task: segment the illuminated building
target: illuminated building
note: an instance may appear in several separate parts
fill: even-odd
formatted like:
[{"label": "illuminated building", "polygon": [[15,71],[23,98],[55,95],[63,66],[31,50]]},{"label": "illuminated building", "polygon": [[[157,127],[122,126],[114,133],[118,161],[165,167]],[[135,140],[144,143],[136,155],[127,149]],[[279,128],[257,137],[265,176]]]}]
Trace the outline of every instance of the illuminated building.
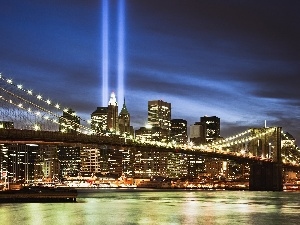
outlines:
[{"label": "illuminated building", "polygon": [[122,135],[124,133],[129,134],[133,134],[133,129],[130,125],[130,115],[127,109],[125,102],[125,97],[124,100],[123,106],[119,115],[118,121],[119,125],[119,131]]},{"label": "illuminated building", "polygon": [[205,165],[206,173],[210,175],[211,178],[215,178],[219,179],[221,177],[228,177],[228,162],[226,161],[216,160],[210,159],[205,161]]},{"label": "illuminated building", "polygon": [[63,132],[64,133],[77,133],[78,130],[80,125],[80,119],[72,109],[67,109],[69,110],[63,111],[63,117],[62,115],[59,119],[59,131]]},{"label": "illuminated building", "polygon": [[205,132],[205,125],[204,125],[200,122],[196,122],[195,124],[190,126],[190,141],[191,141],[196,145],[204,144],[206,139]]},{"label": "illuminated building", "polygon": [[233,161],[223,161],[223,174],[222,176],[229,180],[238,180],[236,179],[243,180],[249,180],[250,171],[250,167],[249,164],[240,164]]},{"label": "illuminated building", "polygon": [[113,91],[111,94],[110,100],[108,104],[108,107],[97,107],[97,108],[91,115],[91,129],[96,133],[104,133],[111,132],[115,133],[119,132],[123,135],[125,133],[129,135],[133,135],[133,129],[131,125],[130,127],[130,115],[128,111],[125,102],[125,98],[124,101],[123,106],[119,115],[118,114],[118,105],[116,99],[115,93]]},{"label": "illuminated building", "polygon": [[142,127],[135,131],[135,139],[144,142],[156,141],[163,142],[167,142],[169,139],[169,134],[170,134],[168,130],[160,128],[161,127],[152,127],[150,128],[146,127]]},{"label": "illuminated building", "polygon": [[176,142],[177,143],[182,144],[186,144],[188,140],[187,131],[187,121],[182,119],[172,119],[171,122],[171,140]]},{"label": "illuminated building", "polygon": [[118,123],[118,106],[115,94],[116,93],[112,92],[110,98],[108,105],[108,109],[107,122],[108,130],[111,132],[117,132],[119,130]]},{"label": "illuminated building", "polygon": [[121,123],[121,127],[122,131],[127,132],[127,130],[130,130],[130,116],[128,112],[124,100],[124,104],[120,114],[120,116],[118,116],[118,106],[115,93],[113,92],[112,91],[109,102],[107,107],[97,107],[97,108],[91,115],[91,129],[96,133],[104,133],[111,132],[115,133],[119,131],[119,123]]},{"label": "illuminated building", "polygon": [[135,177],[142,178],[148,178],[154,176],[161,176],[165,177],[167,176],[168,156],[169,152],[161,152],[153,150],[151,150],[144,152],[138,150],[135,153],[134,169],[134,173]]},{"label": "illuminated building", "polygon": [[73,176],[77,176],[80,171],[81,162],[80,155],[80,147],[66,146],[59,146],[58,149],[58,158],[60,165],[60,177]]},{"label": "illuminated building", "polygon": [[34,168],[35,160],[38,154],[39,146],[35,145],[26,144],[8,144],[6,145],[0,145],[0,167],[1,171],[7,171],[7,177],[9,180],[9,182],[26,182],[34,180]]},{"label": "illuminated building", "polygon": [[155,100],[151,101],[148,101],[148,124],[152,126],[153,127],[159,127],[163,129],[170,130],[171,126],[170,122],[171,120],[171,103],[168,103],[161,100]]},{"label": "illuminated building", "polygon": [[168,155],[167,174],[168,177],[175,178],[184,177],[188,175],[188,162],[187,164],[188,159],[188,155],[183,153],[179,153],[169,152]]},{"label": "illuminated building", "polygon": [[98,148],[87,148],[83,147],[80,152],[81,164],[81,172],[87,172],[96,173],[101,172],[100,166],[100,162],[99,158],[100,156],[100,152]]},{"label": "illuminated building", "polygon": [[192,177],[196,177],[200,175],[198,174],[202,174],[206,172],[205,169],[205,157],[197,155],[189,154],[188,154],[186,158],[187,158],[187,174]]},{"label": "illuminated building", "polygon": [[135,151],[128,149],[126,150],[122,150],[122,174],[123,174],[127,177],[134,177],[134,163]]},{"label": "illuminated building", "polygon": [[134,165],[134,150],[129,149],[125,150],[121,149],[110,149],[106,146],[102,146],[100,150],[100,155],[99,159],[100,171],[103,174],[111,174],[116,175],[119,177],[124,174],[127,177],[133,177]]},{"label": "illuminated building", "polygon": [[58,179],[59,175],[59,171],[60,169],[59,164],[57,147],[55,146],[40,146],[40,154],[39,154],[41,158],[40,158],[39,162],[42,168],[43,178],[44,180],[49,181],[53,181]]},{"label": "illuminated building", "polygon": [[7,174],[5,173],[5,175],[1,173],[3,172],[6,172],[8,168],[8,153],[7,155],[8,151],[8,148],[3,144],[1,145],[0,146],[0,173],[1,171],[0,175],[0,179],[3,179],[3,181],[5,177],[4,177]]},{"label": "illuminated building", "polygon": [[209,117],[205,116],[200,118],[200,122],[196,122],[195,124],[190,126],[190,141],[197,145],[202,144],[203,144],[216,140],[220,138],[220,118],[219,118],[215,116]]},{"label": "illuminated building", "polygon": [[148,125],[152,127],[152,129],[157,129],[157,131],[153,132],[157,135],[161,135],[157,137],[162,141],[168,141],[171,129],[171,103],[168,103],[161,100],[154,100],[152,101],[148,101]]},{"label": "illuminated building", "polygon": [[137,130],[135,130],[135,139],[139,141],[146,142],[150,142],[152,139],[152,129],[149,129],[145,127],[141,127]]},{"label": "illuminated building", "polygon": [[106,133],[108,128],[108,107],[97,107],[97,108],[91,115],[91,128],[95,133],[100,134]]},{"label": "illuminated building", "polygon": [[109,149],[108,154],[108,173],[113,174],[120,176],[122,175],[123,171],[123,150],[121,149]]},{"label": "illuminated building", "polygon": [[205,116],[200,118],[200,122],[204,125],[205,135],[206,141],[207,143],[217,139],[220,138],[220,118],[216,117],[217,116],[213,116],[209,117]]}]

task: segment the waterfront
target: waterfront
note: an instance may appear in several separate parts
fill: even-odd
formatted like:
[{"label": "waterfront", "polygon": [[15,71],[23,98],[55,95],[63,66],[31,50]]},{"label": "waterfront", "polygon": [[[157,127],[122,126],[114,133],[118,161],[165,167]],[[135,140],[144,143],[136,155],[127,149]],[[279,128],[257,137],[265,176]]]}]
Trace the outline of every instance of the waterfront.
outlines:
[{"label": "waterfront", "polygon": [[79,191],[78,198],[76,203],[16,203],[18,204],[6,203],[0,205],[0,218],[1,224],[88,224],[203,224],[282,224],[298,224],[300,217],[299,211],[300,209],[300,192],[260,192],[238,191],[204,191],[196,190],[190,191],[180,190],[176,191],[141,189],[83,189]]}]

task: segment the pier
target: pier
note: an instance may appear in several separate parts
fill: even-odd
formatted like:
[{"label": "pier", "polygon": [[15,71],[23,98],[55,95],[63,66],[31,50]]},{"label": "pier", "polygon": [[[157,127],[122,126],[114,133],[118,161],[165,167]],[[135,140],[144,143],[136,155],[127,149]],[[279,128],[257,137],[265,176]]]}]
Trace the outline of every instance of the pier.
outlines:
[{"label": "pier", "polygon": [[46,188],[27,187],[20,190],[13,190],[1,191],[0,194],[0,203],[19,202],[76,202],[77,194],[77,190],[73,189],[57,188]]}]

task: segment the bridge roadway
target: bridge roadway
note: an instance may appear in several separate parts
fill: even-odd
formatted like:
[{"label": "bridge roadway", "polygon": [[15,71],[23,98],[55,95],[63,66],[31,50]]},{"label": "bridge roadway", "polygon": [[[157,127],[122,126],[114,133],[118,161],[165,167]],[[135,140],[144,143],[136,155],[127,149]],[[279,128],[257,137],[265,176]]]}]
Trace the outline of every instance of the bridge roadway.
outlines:
[{"label": "bridge roadway", "polygon": [[[28,144],[51,145],[69,145],[80,144],[84,146],[95,145],[99,146],[103,145],[110,146],[113,148],[127,149],[134,148],[143,151],[155,150],[156,151],[164,151],[189,154],[202,156],[206,157],[224,159],[233,160],[240,163],[258,163],[268,164],[273,162],[265,158],[264,160],[254,156],[250,157],[237,153],[221,151],[203,150],[196,150],[191,148],[162,146],[152,145],[134,141],[117,135],[113,136],[96,135],[76,134],[64,133],[56,131],[39,131],[31,130],[9,129],[0,129],[0,144]],[[292,168],[299,169],[300,166],[296,165],[292,165],[286,164],[287,167]]]}]

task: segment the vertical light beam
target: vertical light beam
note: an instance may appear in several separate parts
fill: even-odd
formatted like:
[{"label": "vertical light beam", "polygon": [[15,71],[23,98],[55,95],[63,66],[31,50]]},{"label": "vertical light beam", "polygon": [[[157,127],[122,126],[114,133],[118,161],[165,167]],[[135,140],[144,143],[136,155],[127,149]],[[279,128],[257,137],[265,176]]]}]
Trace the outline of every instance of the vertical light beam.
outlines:
[{"label": "vertical light beam", "polygon": [[119,0],[118,3],[118,101],[122,101],[124,97],[124,20],[125,14],[124,10],[125,6],[125,0]]},{"label": "vertical light beam", "polygon": [[102,105],[105,106],[108,104],[108,69],[109,65],[108,40],[108,1],[110,0],[102,0]]}]

